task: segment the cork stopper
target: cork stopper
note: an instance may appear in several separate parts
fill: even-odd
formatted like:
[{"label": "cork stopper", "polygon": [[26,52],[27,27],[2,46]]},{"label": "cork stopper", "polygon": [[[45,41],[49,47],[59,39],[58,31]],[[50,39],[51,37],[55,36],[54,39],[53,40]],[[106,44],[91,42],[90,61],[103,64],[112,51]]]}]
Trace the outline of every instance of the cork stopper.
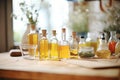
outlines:
[{"label": "cork stopper", "polygon": [[54,36],[56,36],[56,30],[52,30],[53,37]]},{"label": "cork stopper", "polygon": [[64,28],[62,28],[62,32],[66,32],[66,29]]},{"label": "cork stopper", "polygon": [[73,39],[74,38],[76,38],[76,32],[72,32]]},{"label": "cork stopper", "polygon": [[42,32],[43,36],[46,36],[46,29],[43,29]]},{"label": "cork stopper", "polygon": [[35,30],[36,28],[37,27],[33,24],[29,24],[31,29],[31,30]]}]

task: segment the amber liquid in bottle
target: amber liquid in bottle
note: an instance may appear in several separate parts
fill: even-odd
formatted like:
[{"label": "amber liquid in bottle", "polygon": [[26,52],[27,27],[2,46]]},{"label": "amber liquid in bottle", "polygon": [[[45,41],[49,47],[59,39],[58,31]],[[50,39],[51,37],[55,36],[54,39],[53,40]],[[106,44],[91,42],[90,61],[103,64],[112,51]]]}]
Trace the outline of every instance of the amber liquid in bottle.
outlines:
[{"label": "amber liquid in bottle", "polygon": [[59,55],[58,46],[58,39],[56,37],[56,30],[53,30],[52,33],[53,35],[50,41],[50,59],[53,60],[59,60],[59,56],[58,53]]},{"label": "amber liquid in bottle", "polygon": [[62,28],[62,41],[60,42],[59,49],[60,54],[58,55],[60,55],[60,59],[66,59],[70,58],[70,49],[68,41],[66,41],[66,29],[64,28]]},{"label": "amber liquid in bottle", "polygon": [[[30,33],[28,35],[28,44],[33,45],[38,45],[38,35],[35,30],[35,25],[30,25],[31,29]],[[30,55],[34,55],[34,50],[32,49],[29,50]],[[36,51],[35,56],[38,56],[38,48],[36,48]]]},{"label": "amber liquid in bottle", "polygon": [[39,59],[42,60],[48,60],[49,58],[49,52],[48,54],[49,46],[48,48],[49,44],[48,39],[46,37],[46,30],[42,30],[42,35],[43,35],[39,42],[40,50],[39,48],[40,52]]},{"label": "amber liquid in bottle", "polygon": [[87,36],[86,42],[86,46],[91,47],[95,48],[94,49],[94,51],[95,53],[98,47],[98,44],[97,39],[93,37],[93,33],[91,33],[89,32]]},{"label": "amber liquid in bottle", "polygon": [[70,58],[78,58],[78,43],[76,37],[76,32],[72,32],[72,39],[70,41]]},{"label": "amber liquid in bottle", "polygon": [[86,46],[85,37],[84,36],[80,36],[79,47],[79,51],[81,47],[85,47]]}]

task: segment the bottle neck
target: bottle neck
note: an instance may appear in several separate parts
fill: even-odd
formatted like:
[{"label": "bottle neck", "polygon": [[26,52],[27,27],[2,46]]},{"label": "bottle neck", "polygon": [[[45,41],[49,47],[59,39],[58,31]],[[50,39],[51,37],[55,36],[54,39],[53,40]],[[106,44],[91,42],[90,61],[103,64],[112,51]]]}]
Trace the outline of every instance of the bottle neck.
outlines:
[{"label": "bottle neck", "polygon": [[66,38],[66,33],[64,31],[62,34],[62,40],[64,40],[65,42]]},{"label": "bottle neck", "polygon": [[30,24],[30,33],[36,33],[36,26],[34,24]]},{"label": "bottle neck", "polygon": [[106,44],[108,42],[104,39],[100,39],[100,44]]},{"label": "bottle neck", "polygon": [[46,37],[46,34],[43,34],[43,37]]},{"label": "bottle neck", "polygon": [[80,39],[80,43],[82,43],[86,41],[84,40],[86,39],[82,38]]},{"label": "bottle neck", "polygon": [[30,30],[30,33],[36,33],[36,30]]}]

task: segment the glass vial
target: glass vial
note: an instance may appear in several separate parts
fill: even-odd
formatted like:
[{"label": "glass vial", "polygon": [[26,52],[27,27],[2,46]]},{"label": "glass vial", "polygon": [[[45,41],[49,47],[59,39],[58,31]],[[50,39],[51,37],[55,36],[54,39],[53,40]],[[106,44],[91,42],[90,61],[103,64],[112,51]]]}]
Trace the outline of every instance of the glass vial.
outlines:
[{"label": "glass vial", "polygon": [[76,38],[76,32],[72,32],[72,39],[70,41],[70,58],[78,58],[78,42]]},{"label": "glass vial", "polygon": [[95,54],[99,57],[97,58],[110,58],[111,54],[110,50],[108,49],[108,45],[106,40],[105,37],[101,37],[103,38],[100,38],[100,43],[97,50]]},{"label": "glass vial", "polygon": [[56,30],[52,30],[52,38],[50,40],[50,59],[53,60],[59,60],[59,56],[58,53],[59,55],[58,48],[58,39],[56,37]]},{"label": "glass vial", "polygon": [[62,34],[61,32],[62,36],[62,39],[59,46],[59,50],[60,54],[59,55],[60,59],[66,59],[70,58],[70,49],[68,41],[66,39],[66,28],[62,28]]},{"label": "glass vial", "polygon": [[96,52],[98,45],[97,38],[95,34],[96,33],[88,32],[86,42],[86,46],[91,47],[95,48],[94,49],[94,52]]},{"label": "glass vial", "polygon": [[46,29],[42,30],[42,36],[39,42],[39,49],[40,47],[39,51],[40,49],[39,53],[40,51],[39,59],[42,60],[48,60],[49,58],[49,53],[48,52],[49,48],[48,45],[49,47],[49,42],[46,36],[46,30],[44,30]]},{"label": "glass vial", "polygon": [[[36,25],[32,24],[30,24],[30,33],[28,35],[28,44],[33,45],[38,45],[38,33],[36,31]],[[38,50],[38,46],[36,49],[35,57],[38,57],[38,53],[39,55]],[[33,52],[35,51],[31,50],[30,51],[29,53],[35,54]]]},{"label": "glass vial", "polygon": [[81,47],[85,47],[86,46],[85,37],[84,36],[80,36],[79,47],[79,51]]},{"label": "glass vial", "polygon": [[116,39],[116,31],[110,31],[110,37],[108,41],[109,50],[110,50],[112,55],[114,55],[115,51],[115,47],[117,42]]}]

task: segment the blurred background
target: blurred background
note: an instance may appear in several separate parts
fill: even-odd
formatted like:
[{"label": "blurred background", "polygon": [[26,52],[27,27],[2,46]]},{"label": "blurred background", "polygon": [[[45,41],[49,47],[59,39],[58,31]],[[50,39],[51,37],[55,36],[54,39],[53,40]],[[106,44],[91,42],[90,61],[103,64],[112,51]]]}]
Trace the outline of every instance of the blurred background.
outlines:
[{"label": "blurred background", "polygon": [[[120,10],[119,5],[120,7],[120,1],[118,0],[0,0],[0,43],[1,49],[0,47],[0,52],[3,52],[8,51],[13,48],[16,48],[21,42],[21,40],[27,28],[28,20],[27,22],[26,14],[25,16],[22,12],[19,4],[22,2],[24,2],[26,3],[28,8],[32,6],[34,6],[35,9],[38,10],[39,16],[38,15],[37,29],[39,29],[41,33],[42,28],[43,29],[47,29],[47,37],[50,38],[51,36],[51,30],[55,29],[57,32],[57,38],[60,39],[61,37],[61,28],[63,27],[67,28],[67,40],[69,40],[71,35],[71,32],[74,31],[78,33],[79,34],[77,35],[82,34],[86,35],[87,32],[94,32],[97,34],[104,31],[108,32],[112,30],[118,31],[117,32],[119,35],[120,31]],[[12,15],[15,14],[15,16]]]}]

